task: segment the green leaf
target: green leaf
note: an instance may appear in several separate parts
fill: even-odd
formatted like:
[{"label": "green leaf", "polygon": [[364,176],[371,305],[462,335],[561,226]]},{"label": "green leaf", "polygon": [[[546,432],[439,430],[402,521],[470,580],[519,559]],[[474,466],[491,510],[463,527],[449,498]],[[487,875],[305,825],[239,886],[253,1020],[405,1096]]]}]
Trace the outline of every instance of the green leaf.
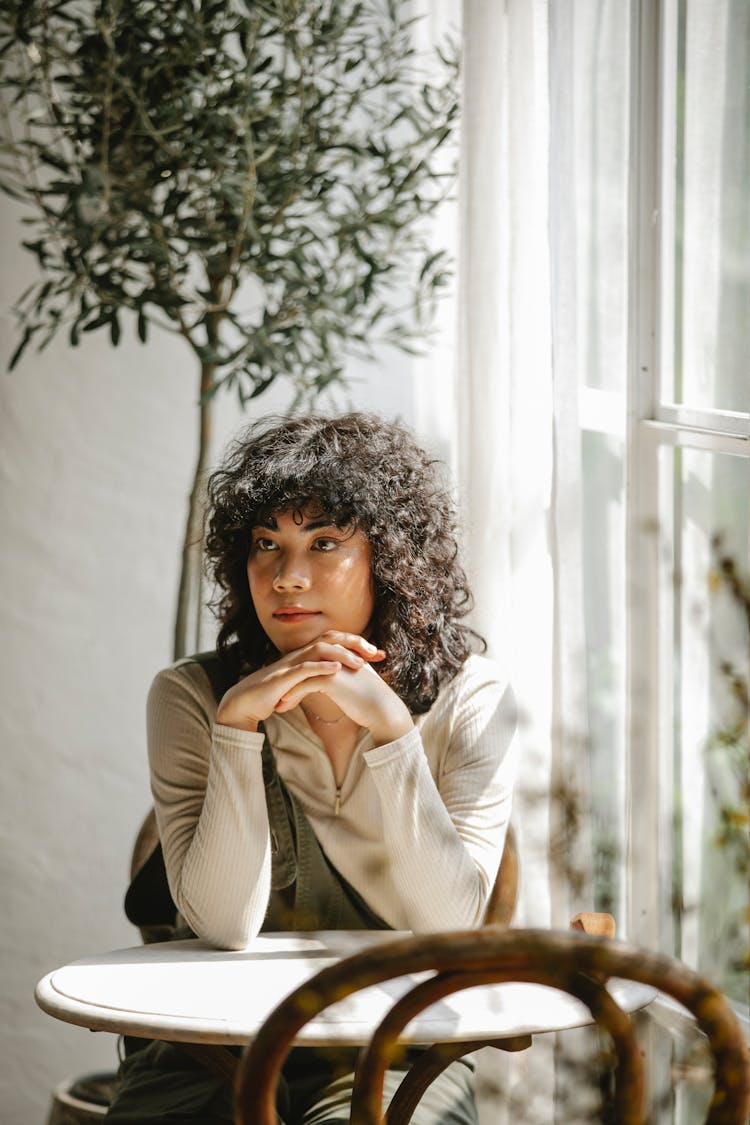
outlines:
[{"label": "green leaf", "polygon": [[112,318],[112,313],[110,309],[102,312],[93,320],[83,325],[82,330],[83,332],[88,333],[109,324]]},{"label": "green leaf", "polygon": [[252,400],[258,397],[267,390],[274,381],[276,377],[276,372],[275,372],[265,378],[255,377],[255,384],[253,389],[248,397]]},{"label": "green leaf", "polygon": [[429,255],[422,267],[419,274],[419,281],[424,280],[426,276],[435,263],[444,257],[444,250],[439,250]]},{"label": "green leaf", "polygon": [[34,333],[37,329],[36,325],[33,327],[27,325],[24,330],[20,341],[13,353],[8,364],[8,370],[12,371],[20,360]]}]

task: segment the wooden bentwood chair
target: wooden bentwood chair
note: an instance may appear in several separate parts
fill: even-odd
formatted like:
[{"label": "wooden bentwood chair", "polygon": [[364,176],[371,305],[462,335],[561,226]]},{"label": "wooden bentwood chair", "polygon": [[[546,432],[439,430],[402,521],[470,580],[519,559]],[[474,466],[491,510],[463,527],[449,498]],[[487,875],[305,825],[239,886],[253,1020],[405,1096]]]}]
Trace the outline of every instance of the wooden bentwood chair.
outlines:
[{"label": "wooden bentwood chair", "polygon": [[275,1098],[281,1067],[298,1031],[327,1007],[357,991],[406,974],[429,971],[435,974],[415,987],[392,1006],[359,1058],[349,1125],[407,1125],[421,1097],[432,1081],[454,1060],[488,1045],[513,1052],[530,1046],[531,1036],[432,1045],[425,1051],[404,1078],[384,1116],[381,1107],[385,1069],[400,1055],[399,1034],[419,1012],[450,994],[479,985],[511,981],[543,984],[568,992],[586,1005],[597,1025],[610,1034],[616,1059],[612,1102],[607,1119],[614,1125],[645,1125],[643,1057],[629,1017],[619,1008],[605,986],[610,977],[634,980],[672,996],[693,1015],[700,1030],[705,1033],[714,1059],[714,1093],[706,1125],[744,1125],[750,1113],[750,1059],[742,1031],[726,999],[705,979],[676,960],[614,941],[614,919],[606,914],[578,914],[571,923],[573,932],[507,928],[515,906],[518,877],[518,860],[511,835],[488,909],[488,924],[480,930],[407,937],[367,949],[321,971],[276,1006],[241,1059],[235,1085],[236,1125],[277,1125]]},{"label": "wooden bentwood chair", "polygon": [[[322,971],[284,1000],[268,1018],[237,1067],[237,1057],[223,1047],[181,1045],[209,1069],[235,1085],[237,1125],[276,1125],[275,1092],[281,1067],[298,1029],[335,1001],[361,989],[407,973],[430,970],[436,974],[397,1002],[373,1035],[359,1062],[350,1125],[407,1125],[427,1086],[455,1059],[486,1046],[519,1052],[532,1044],[530,1035],[457,1044],[439,1043],[426,1050],[403,1081],[384,1117],[380,1109],[385,1068],[398,1054],[398,1034],[418,1012],[451,993],[480,984],[519,981],[546,984],[573,994],[589,1008],[596,1023],[611,1035],[617,1059],[611,1125],[643,1125],[643,1061],[629,1018],[618,1007],[604,986],[610,977],[629,978],[671,995],[688,1009],[707,1038],[715,1062],[715,1089],[706,1125],[744,1125],[750,1113],[750,1065],[744,1036],[726,999],[706,980],[677,961],[614,941],[615,921],[608,913],[581,913],[571,920],[572,933],[508,928],[516,906],[520,865],[511,829],[489,902],[483,930],[402,938],[356,954]],[[131,875],[135,875],[152,856],[159,839],[152,810],[143,824],[134,849]],[[140,930],[146,942],[167,938],[171,927],[159,925]]]}]

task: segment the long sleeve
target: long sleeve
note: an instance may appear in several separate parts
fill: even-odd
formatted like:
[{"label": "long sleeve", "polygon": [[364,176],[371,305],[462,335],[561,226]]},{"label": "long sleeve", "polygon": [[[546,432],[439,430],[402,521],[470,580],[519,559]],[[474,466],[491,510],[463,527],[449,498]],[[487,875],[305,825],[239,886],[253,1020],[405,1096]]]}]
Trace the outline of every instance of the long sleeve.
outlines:
[{"label": "long sleeve", "polygon": [[[376,749],[365,730],[341,786],[336,788],[330,760],[300,712],[269,717],[266,727],[281,778],[300,802],[328,860],[392,927],[421,932],[479,925],[499,864],[509,819],[515,768],[513,695],[494,662],[472,656],[407,736]],[[262,771],[262,737],[216,724],[214,696],[203,668],[186,659],[156,676],[148,701],[148,742],[154,799],[171,892],[182,915],[199,936],[222,948],[244,948],[260,930],[269,898],[271,870],[269,831]]]},{"label": "long sleeve", "polygon": [[[516,758],[512,747],[516,721],[516,707],[510,687],[502,683],[492,662],[474,658],[461,672],[423,724],[398,741],[367,751],[364,757],[379,795],[389,876],[410,928],[417,932],[467,927],[480,924],[500,861],[510,815]],[[442,744],[436,757],[434,740]]]},{"label": "long sleeve", "polygon": [[171,893],[181,914],[200,937],[223,948],[243,948],[260,929],[269,897],[271,863],[267,812],[262,772],[262,736],[212,723],[209,683],[201,667],[185,662],[159,673],[153,683],[147,703],[148,746],[152,789]]}]

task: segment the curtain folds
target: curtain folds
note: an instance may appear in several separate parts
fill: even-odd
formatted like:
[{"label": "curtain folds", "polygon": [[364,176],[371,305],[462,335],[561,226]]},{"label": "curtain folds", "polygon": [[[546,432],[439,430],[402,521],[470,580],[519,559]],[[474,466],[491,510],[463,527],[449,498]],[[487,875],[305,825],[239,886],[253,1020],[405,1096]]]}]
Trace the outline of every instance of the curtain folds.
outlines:
[{"label": "curtain folds", "polygon": [[[747,885],[729,877],[727,856],[715,854],[718,794],[724,794],[726,765],[706,760],[706,742],[721,723],[720,692],[710,671],[735,634],[705,603],[711,536],[718,527],[741,567],[748,559],[746,453],[725,442],[723,413],[728,431],[747,415],[749,86],[750,18],[745,0],[675,0],[659,5],[659,43],[630,42],[639,5],[613,0],[420,0],[463,23],[462,127],[457,204],[458,288],[451,346],[433,354],[416,414],[422,432],[439,434],[438,449],[457,469],[469,572],[476,599],[474,623],[511,676],[520,709],[521,773],[514,816],[523,867],[518,925],[566,925],[575,910],[613,908],[621,937],[660,927],[665,945],[719,980],[734,980],[726,907],[746,907]],[[660,871],[652,902],[642,909],[624,872],[636,854],[626,839],[626,811],[637,772],[654,777],[654,799],[642,814],[659,832]],[[639,214],[632,197],[642,158],[629,117],[635,105],[654,134],[656,191]],[[627,317],[636,291],[650,305],[656,330],[653,363],[632,370],[633,356],[650,355],[651,340],[634,339],[644,328]],[[525,1085],[539,1103],[523,1120],[550,1121],[554,1116],[541,1072]],[[652,670],[653,698],[647,705],[628,688],[627,664]],[[658,537],[659,564],[632,559],[634,528]],[[658,729],[658,745],[625,744],[633,715]],[[633,276],[631,248],[653,237],[655,269]],[[626,595],[636,578],[658,593],[658,603]],[[642,472],[644,421],[659,451]],[[676,445],[657,428],[667,424],[681,431]],[[632,486],[636,471],[648,494],[647,506]],[[640,839],[636,816],[629,843]],[[704,427],[696,445],[690,427]]]},{"label": "curtain folds", "polygon": [[[583,678],[583,619],[580,517],[580,445],[577,416],[576,302],[566,266],[575,252],[566,193],[575,187],[567,121],[572,122],[572,76],[558,64],[569,48],[556,54],[558,68],[550,70],[551,37],[572,39],[572,8],[542,0],[514,0],[498,5],[466,0],[463,13],[464,65],[459,207],[461,215],[457,397],[459,476],[468,543],[468,562],[476,597],[476,622],[488,639],[492,654],[510,667],[521,713],[522,775],[514,823],[519,834],[523,866],[521,920],[533,924],[566,924],[578,896],[585,902],[588,863],[577,826],[584,823],[585,692]],[[551,126],[565,125],[560,135]]]}]

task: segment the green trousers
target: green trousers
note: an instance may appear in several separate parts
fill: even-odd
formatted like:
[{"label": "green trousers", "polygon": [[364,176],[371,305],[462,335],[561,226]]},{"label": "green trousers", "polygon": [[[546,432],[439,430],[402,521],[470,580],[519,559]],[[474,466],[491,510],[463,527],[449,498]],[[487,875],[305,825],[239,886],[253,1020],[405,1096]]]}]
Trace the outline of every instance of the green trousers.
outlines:
[{"label": "green trousers", "polygon": [[[127,1057],[121,1068],[121,1090],[106,1119],[115,1125],[233,1125],[232,1092],[227,1082],[214,1076],[172,1044],[155,1041]],[[286,1060],[277,1094],[277,1112],[280,1125],[348,1125],[356,1051],[335,1051],[312,1048],[294,1048]],[[413,1125],[477,1125],[473,1088],[473,1067],[461,1061],[452,1064],[427,1090],[412,1119]],[[407,1069],[393,1068],[387,1072],[384,1090],[384,1106],[388,1104]]]}]

